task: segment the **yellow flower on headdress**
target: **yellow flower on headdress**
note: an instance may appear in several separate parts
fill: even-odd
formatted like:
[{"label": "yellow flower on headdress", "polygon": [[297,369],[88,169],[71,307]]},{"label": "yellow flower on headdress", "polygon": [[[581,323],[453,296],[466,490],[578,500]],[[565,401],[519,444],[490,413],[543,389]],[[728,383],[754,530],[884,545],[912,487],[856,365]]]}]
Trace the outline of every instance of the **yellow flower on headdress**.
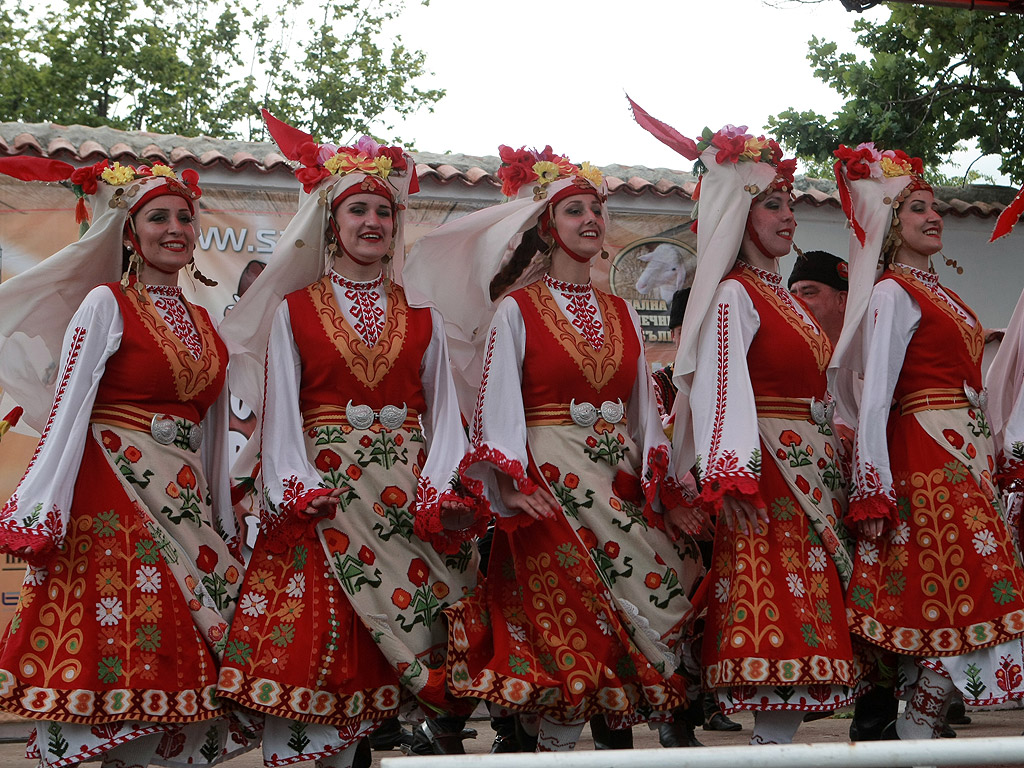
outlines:
[{"label": "yellow flower on headdress", "polygon": [[587,180],[596,188],[600,188],[603,181],[603,175],[600,169],[594,166],[585,160],[581,165],[576,175]]},{"label": "yellow flower on headdress", "polygon": [[907,176],[911,174],[911,169],[908,164],[896,159],[887,157],[883,157],[880,162],[881,168],[884,176],[888,178]]},{"label": "yellow flower on headdress", "polygon": [[377,169],[376,174],[383,179],[387,179],[392,169],[392,161],[390,157],[384,156],[378,156],[374,161]]},{"label": "yellow flower on headdress", "polygon": [[163,164],[157,163],[152,166],[151,171],[153,176],[157,176],[175,178],[175,173],[171,168]]},{"label": "yellow flower on headdress", "polygon": [[549,184],[559,178],[559,166],[553,162],[547,161],[537,161],[533,167],[533,171],[537,174],[539,183],[543,185]]},{"label": "yellow flower on headdress", "polygon": [[333,174],[343,175],[354,172],[373,174],[378,170],[375,160],[362,153],[354,154],[346,152],[338,152],[324,163],[324,167]]},{"label": "yellow flower on headdress", "polygon": [[741,153],[741,157],[745,157],[757,160],[761,157],[762,150],[768,146],[767,140],[763,137],[757,138],[751,137],[746,139],[744,151]]},{"label": "yellow flower on headdress", "polygon": [[130,166],[122,166],[119,162],[115,162],[112,166],[109,166],[102,171],[101,178],[110,185],[122,185],[134,180],[136,176],[135,169]]}]

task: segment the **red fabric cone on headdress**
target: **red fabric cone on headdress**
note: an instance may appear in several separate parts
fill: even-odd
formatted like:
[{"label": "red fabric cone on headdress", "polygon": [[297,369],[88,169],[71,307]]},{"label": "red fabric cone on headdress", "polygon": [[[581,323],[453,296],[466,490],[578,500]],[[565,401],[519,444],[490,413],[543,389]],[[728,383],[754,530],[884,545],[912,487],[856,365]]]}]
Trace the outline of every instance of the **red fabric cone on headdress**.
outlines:
[{"label": "red fabric cone on headdress", "polygon": [[1010,233],[1021,216],[1024,212],[1024,187],[1022,187],[1013,200],[1003,211],[998,218],[989,242],[993,242],[998,239]]},{"label": "red fabric cone on headdress", "polygon": [[627,95],[627,99],[631,107],[636,122],[660,141],[688,159],[696,160],[700,155],[696,142],[686,137],[669,125],[653,117],[639,106]]},{"label": "red fabric cone on headdress", "polygon": [[312,135],[290,125],[273,116],[266,108],[262,108],[261,113],[270,134],[282,152],[290,160],[297,161],[301,158],[299,148],[306,143],[314,142]]},{"label": "red fabric cone on headdress", "polygon": [[36,157],[13,156],[0,158],[0,173],[25,181],[59,182],[69,179],[75,168],[69,164],[55,159]]}]

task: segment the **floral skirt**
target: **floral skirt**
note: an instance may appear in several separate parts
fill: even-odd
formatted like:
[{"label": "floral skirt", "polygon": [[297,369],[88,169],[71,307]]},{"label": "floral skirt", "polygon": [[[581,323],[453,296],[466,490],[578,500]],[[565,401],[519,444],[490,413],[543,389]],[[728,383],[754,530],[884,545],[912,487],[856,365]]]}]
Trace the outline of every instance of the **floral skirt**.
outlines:
[{"label": "floral skirt", "polygon": [[716,690],[723,709],[830,711],[849,704],[863,673],[863,663],[853,648],[845,617],[843,577],[850,569],[841,520],[846,500],[846,485],[828,427],[820,428],[808,421],[760,419],[762,462],[759,494],[768,511],[769,522],[746,534],[720,523],[717,527],[708,586],[708,609],[702,650],[704,687]]},{"label": "floral skirt", "polygon": [[0,708],[21,716],[52,722],[40,726],[33,748],[44,766],[72,765],[135,738],[157,732],[165,733],[157,755],[165,764],[213,764],[256,745],[261,724],[226,711],[214,695],[220,656],[243,571],[216,530],[199,455],[185,448],[156,444],[148,434],[117,427],[93,425],[85,446],[63,549],[45,568],[28,568],[16,612],[0,650]]},{"label": "floral skirt", "polygon": [[565,513],[551,520],[532,520],[523,515],[498,521],[485,582],[473,595],[450,608],[449,686],[456,695],[479,698],[512,709],[540,713],[564,722],[604,713],[612,726],[627,725],[686,705],[685,681],[677,670],[693,613],[688,597],[701,569],[697,547],[688,539],[676,543],[645,519],[636,447],[625,430],[600,420],[592,427],[562,426],[530,427],[530,479],[552,492]]},{"label": "floral skirt", "polygon": [[878,646],[904,657],[901,666],[904,682],[916,679],[915,665],[927,666],[949,676],[971,706],[985,706],[1024,696],[1024,576],[1013,532],[1007,524],[992,478],[994,464],[990,431],[983,412],[972,407],[893,416],[889,425],[889,451],[899,521],[876,542],[860,541],[857,550],[854,577],[847,596],[851,631]]},{"label": "floral skirt", "polygon": [[[344,490],[336,517],[329,520],[299,516],[258,537],[228,642],[220,682],[220,695],[272,716],[294,721],[288,728],[305,731],[298,740],[285,728],[281,740],[268,734],[263,747],[268,766],[338,752],[381,720],[415,707],[415,697],[442,711],[467,709],[447,695],[443,681],[447,628],[441,611],[475,585],[477,564],[476,548],[466,542],[455,555],[441,555],[413,533],[413,503],[419,473],[426,456],[419,429],[354,429],[345,424],[313,427],[305,436],[307,454],[325,486]],[[328,726],[316,731],[305,726]]]},{"label": "floral skirt", "polygon": [[993,461],[988,427],[981,412],[964,408],[892,417],[889,427],[889,448],[898,520],[877,542],[861,541],[857,549],[854,575],[848,594],[848,612],[851,630],[868,641],[898,654],[922,657],[955,656],[1024,636],[1024,573],[992,482]]}]

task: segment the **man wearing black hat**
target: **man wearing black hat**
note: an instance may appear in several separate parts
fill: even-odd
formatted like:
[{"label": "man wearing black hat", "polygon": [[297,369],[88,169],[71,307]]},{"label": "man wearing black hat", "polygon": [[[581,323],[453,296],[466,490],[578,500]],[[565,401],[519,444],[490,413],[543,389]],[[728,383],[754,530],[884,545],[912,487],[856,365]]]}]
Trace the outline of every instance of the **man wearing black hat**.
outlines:
[{"label": "man wearing black hat", "polygon": [[791,293],[803,300],[834,346],[837,342],[842,329],[848,291],[848,270],[846,261],[826,251],[811,251],[800,254],[788,281],[788,286]]}]

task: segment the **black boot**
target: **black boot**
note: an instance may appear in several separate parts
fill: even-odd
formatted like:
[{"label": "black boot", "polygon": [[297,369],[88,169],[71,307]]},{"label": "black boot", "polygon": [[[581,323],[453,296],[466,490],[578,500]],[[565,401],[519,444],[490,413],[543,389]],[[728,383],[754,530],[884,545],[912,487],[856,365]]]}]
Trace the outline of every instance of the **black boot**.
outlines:
[{"label": "black boot", "polygon": [[353,759],[352,768],[370,768],[372,764],[372,754],[370,738],[363,738],[360,741]]},{"label": "black boot", "polygon": [[590,719],[590,726],[594,741],[596,750],[610,750],[633,749],[633,734],[631,728],[616,730],[611,729],[603,716],[599,715]]},{"label": "black boot", "polygon": [[368,737],[371,746],[374,751],[389,751],[411,741],[411,733],[402,729],[398,718],[390,718],[383,721],[379,728]]},{"label": "black boot", "polygon": [[495,754],[520,752],[521,750],[517,736],[516,719],[515,714],[503,717],[492,717],[490,721],[495,734],[495,738],[489,753]]},{"label": "black boot", "polygon": [[690,720],[685,709],[680,709],[673,712],[674,720],[669,723],[660,723],[658,727],[659,741],[662,747],[669,748],[692,747],[700,747],[705,746],[696,739],[694,725]]},{"label": "black boot", "polygon": [[465,754],[463,742],[463,730],[467,717],[443,716],[433,719],[428,719],[414,729],[412,743],[409,749],[409,754],[420,755],[442,755]]},{"label": "black boot", "polygon": [[898,703],[891,688],[881,686],[877,686],[857,699],[849,731],[850,741],[863,741],[882,740],[887,738],[881,734],[886,726],[895,721],[898,709]]}]

